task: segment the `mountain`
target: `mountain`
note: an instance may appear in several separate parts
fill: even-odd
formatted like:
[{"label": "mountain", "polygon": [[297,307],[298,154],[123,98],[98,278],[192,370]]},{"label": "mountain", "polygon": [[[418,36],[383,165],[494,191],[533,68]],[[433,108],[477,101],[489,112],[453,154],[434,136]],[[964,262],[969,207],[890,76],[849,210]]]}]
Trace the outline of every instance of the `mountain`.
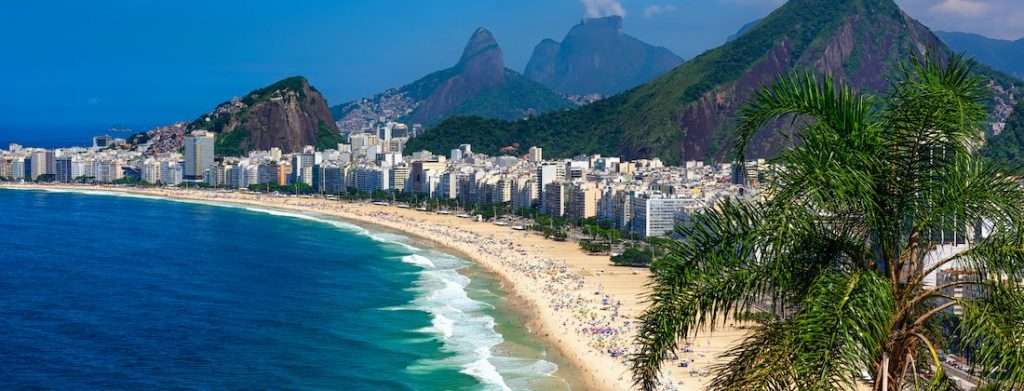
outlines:
[{"label": "mountain", "polygon": [[[671,163],[687,160],[722,160],[730,157],[737,111],[755,91],[796,70],[830,73],[862,91],[885,92],[900,63],[927,52],[944,54],[950,51],[927,28],[908,16],[891,0],[790,0],[736,39],[704,53],[656,79],[620,95],[571,111],[555,113],[527,121],[507,122],[476,119],[456,119],[430,130],[407,145],[408,150],[426,149],[443,152],[460,143],[473,143],[475,150],[493,153],[505,145],[539,145],[551,156],[569,156],[580,153],[614,154],[628,158],[659,157]],[[978,70],[992,81],[993,123],[1005,121],[1015,103],[1013,96],[1020,86],[1011,78],[979,65]],[[755,137],[747,152],[749,157],[771,157],[790,144],[788,139],[774,129],[767,129]]]},{"label": "mountain", "polygon": [[760,22],[763,19],[758,19],[748,23],[744,25],[735,33],[727,38],[727,42],[731,42],[752,29],[756,23]]},{"label": "mountain", "polygon": [[1024,101],[1018,102],[1018,105],[1011,116],[1006,120],[1005,127],[998,133],[989,138],[988,142],[982,151],[982,154],[996,161],[1015,168],[1024,168]]},{"label": "mountain", "polygon": [[1018,77],[1024,77],[1024,39],[1014,41],[995,39],[976,34],[956,32],[935,32],[953,51],[965,53],[978,61],[988,65],[1000,71],[1008,73]]},{"label": "mountain", "polygon": [[570,30],[561,43],[546,38],[536,46],[524,73],[526,77],[559,92],[570,95],[599,94],[609,96],[629,89],[654,79],[682,63],[682,59],[665,48],[650,45],[623,32],[623,18],[619,16],[585,19]]},{"label": "mountain", "polygon": [[343,140],[332,119],[327,100],[303,77],[291,77],[251,92],[242,98],[236,98],[218,105],[213,111],[202,116],[188,125],[189,130],[204,129],[218,133],[215,148],[219,156],[240,156],[252,150],[266,150],[276,147],[287,153],[301,151],[304,146],[313,145],[320,149],[333,148]]},{"label": "mountain", "polygon": [[364,126],[380,117],[427,125],[433,125],[449,117],[459,115],[469,115],[512,120],[570,107],[571,103],[556,93],[505,67],[503,52],[491,32],[480,27],[473,34],[466,46],[458,63],[450,68],[430,74],[408,85],[387,91],[374,97],[344,104],[336,107],[333,111],[340,124],[350,130]]}]

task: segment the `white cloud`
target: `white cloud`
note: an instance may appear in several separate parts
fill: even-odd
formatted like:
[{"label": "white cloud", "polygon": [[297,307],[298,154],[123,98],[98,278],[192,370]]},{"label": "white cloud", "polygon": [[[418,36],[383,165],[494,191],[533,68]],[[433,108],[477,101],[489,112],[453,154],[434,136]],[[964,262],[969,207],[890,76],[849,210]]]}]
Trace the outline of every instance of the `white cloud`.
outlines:
[{"label": "white cloud", "polygon": [[644,17],[650,18],[661,14],[673,12],[677,10],[676,6],[669,4],[655,4],[649,6],[644,9]]},{"label": "white cloud", "polygon": [[967,32],[976,33],[995,38],[1010,39],[1018,39],[1024,36],[1024,1],[1018,0],[897,0],[901,7],[909,14],[934,30]]},{"label": "white cloud", "polygon": [[626,16],[626,12],[620,1],[616,0],[581,0],[585,10],[585,16],[589,18],[594,18],[612,16]]},{"label": "white cloud", "polygon": [[943,0],[939,3],[934,5],[929,9],[933,12],[950,14],[954,16],[960,16],[975,17],[985,15],[990,9],[990,5],[982,1],[970,0]]}]

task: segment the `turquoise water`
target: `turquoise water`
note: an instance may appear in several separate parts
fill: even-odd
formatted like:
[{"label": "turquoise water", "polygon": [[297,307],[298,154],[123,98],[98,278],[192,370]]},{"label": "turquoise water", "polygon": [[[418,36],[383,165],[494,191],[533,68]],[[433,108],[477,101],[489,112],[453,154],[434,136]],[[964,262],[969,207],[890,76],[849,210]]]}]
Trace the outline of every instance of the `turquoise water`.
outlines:
[{"label": "turquoise water", "polygon": [[302,215],[130,197],[54,192],[0,190],[0,389],[266,389],[407,390],[563,390],[569,388],[555,362],[507,309],[498,285],[466,261],[391,233],[371,231],[349,224]]}]

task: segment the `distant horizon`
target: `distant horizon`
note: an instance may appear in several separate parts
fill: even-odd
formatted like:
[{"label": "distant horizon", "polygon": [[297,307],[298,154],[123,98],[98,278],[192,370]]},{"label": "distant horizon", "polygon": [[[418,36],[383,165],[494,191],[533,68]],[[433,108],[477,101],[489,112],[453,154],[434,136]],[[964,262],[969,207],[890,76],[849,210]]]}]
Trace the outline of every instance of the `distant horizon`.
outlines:
[{"label": "distant horizon", "polygon": [[[493,31],[505,54],[507,67],[521,73],[535,45],[544,39],[561,40],[570,28],[585,18],[625,14],[625,32],[653,45],[665,47],[687,60],[722,43],[743,25],[764,16],[781,4],[782,0],[719,0],[698,6],[683,0],[634,0],[620,1],[564,0],[556,2],[533,0],[511,4],[491,0],[437,8],[406,0],[368,4],[340,4],[323,0],[297,6],[260,0],[247,3],[244,10],[230,4],[203,5],[187,1],[170,4],[117,0],[98,5],[64,1],[53,4],[13,4],[5,15],[0,15],[0,32],[22,38],[5,43],[4,51],[14,55],[0,66],[0,72],[15,76],[0,100],[0,142],[33,129],[96,129],[101,132],[114,124],[124,124],[137,131],[196,118],[220,103],[289,76],[306,76],[332,106],[397,87],[454,64],[471,33],[479,26]],[[960,17],[948,16],[962,0],[898,0],[901,7],[936,31],[968,32],[984,36],[995,20],[987,21],[981,11],[994,14],[1007,0],[970,1],[984,5]],[[1006,31],[1024,32],[1011,25]],[[976,31],[955,30],[959,27],[972,28]]]}]

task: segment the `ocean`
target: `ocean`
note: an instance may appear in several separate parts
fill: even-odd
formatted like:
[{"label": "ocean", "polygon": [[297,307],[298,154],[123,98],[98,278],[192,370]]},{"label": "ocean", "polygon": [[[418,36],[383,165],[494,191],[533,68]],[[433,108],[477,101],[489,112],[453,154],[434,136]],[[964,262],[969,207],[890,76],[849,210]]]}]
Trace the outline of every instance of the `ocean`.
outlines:
[{"label": "ocean", "polygon": [[469,262],[395,233],[370,230],[335,220],[281,212],[133,197],[56,192],[0,190],[0,389],[199,389],[396,390],[564,390],[573,388],[561,359],[528,333],[495,279]]}]

